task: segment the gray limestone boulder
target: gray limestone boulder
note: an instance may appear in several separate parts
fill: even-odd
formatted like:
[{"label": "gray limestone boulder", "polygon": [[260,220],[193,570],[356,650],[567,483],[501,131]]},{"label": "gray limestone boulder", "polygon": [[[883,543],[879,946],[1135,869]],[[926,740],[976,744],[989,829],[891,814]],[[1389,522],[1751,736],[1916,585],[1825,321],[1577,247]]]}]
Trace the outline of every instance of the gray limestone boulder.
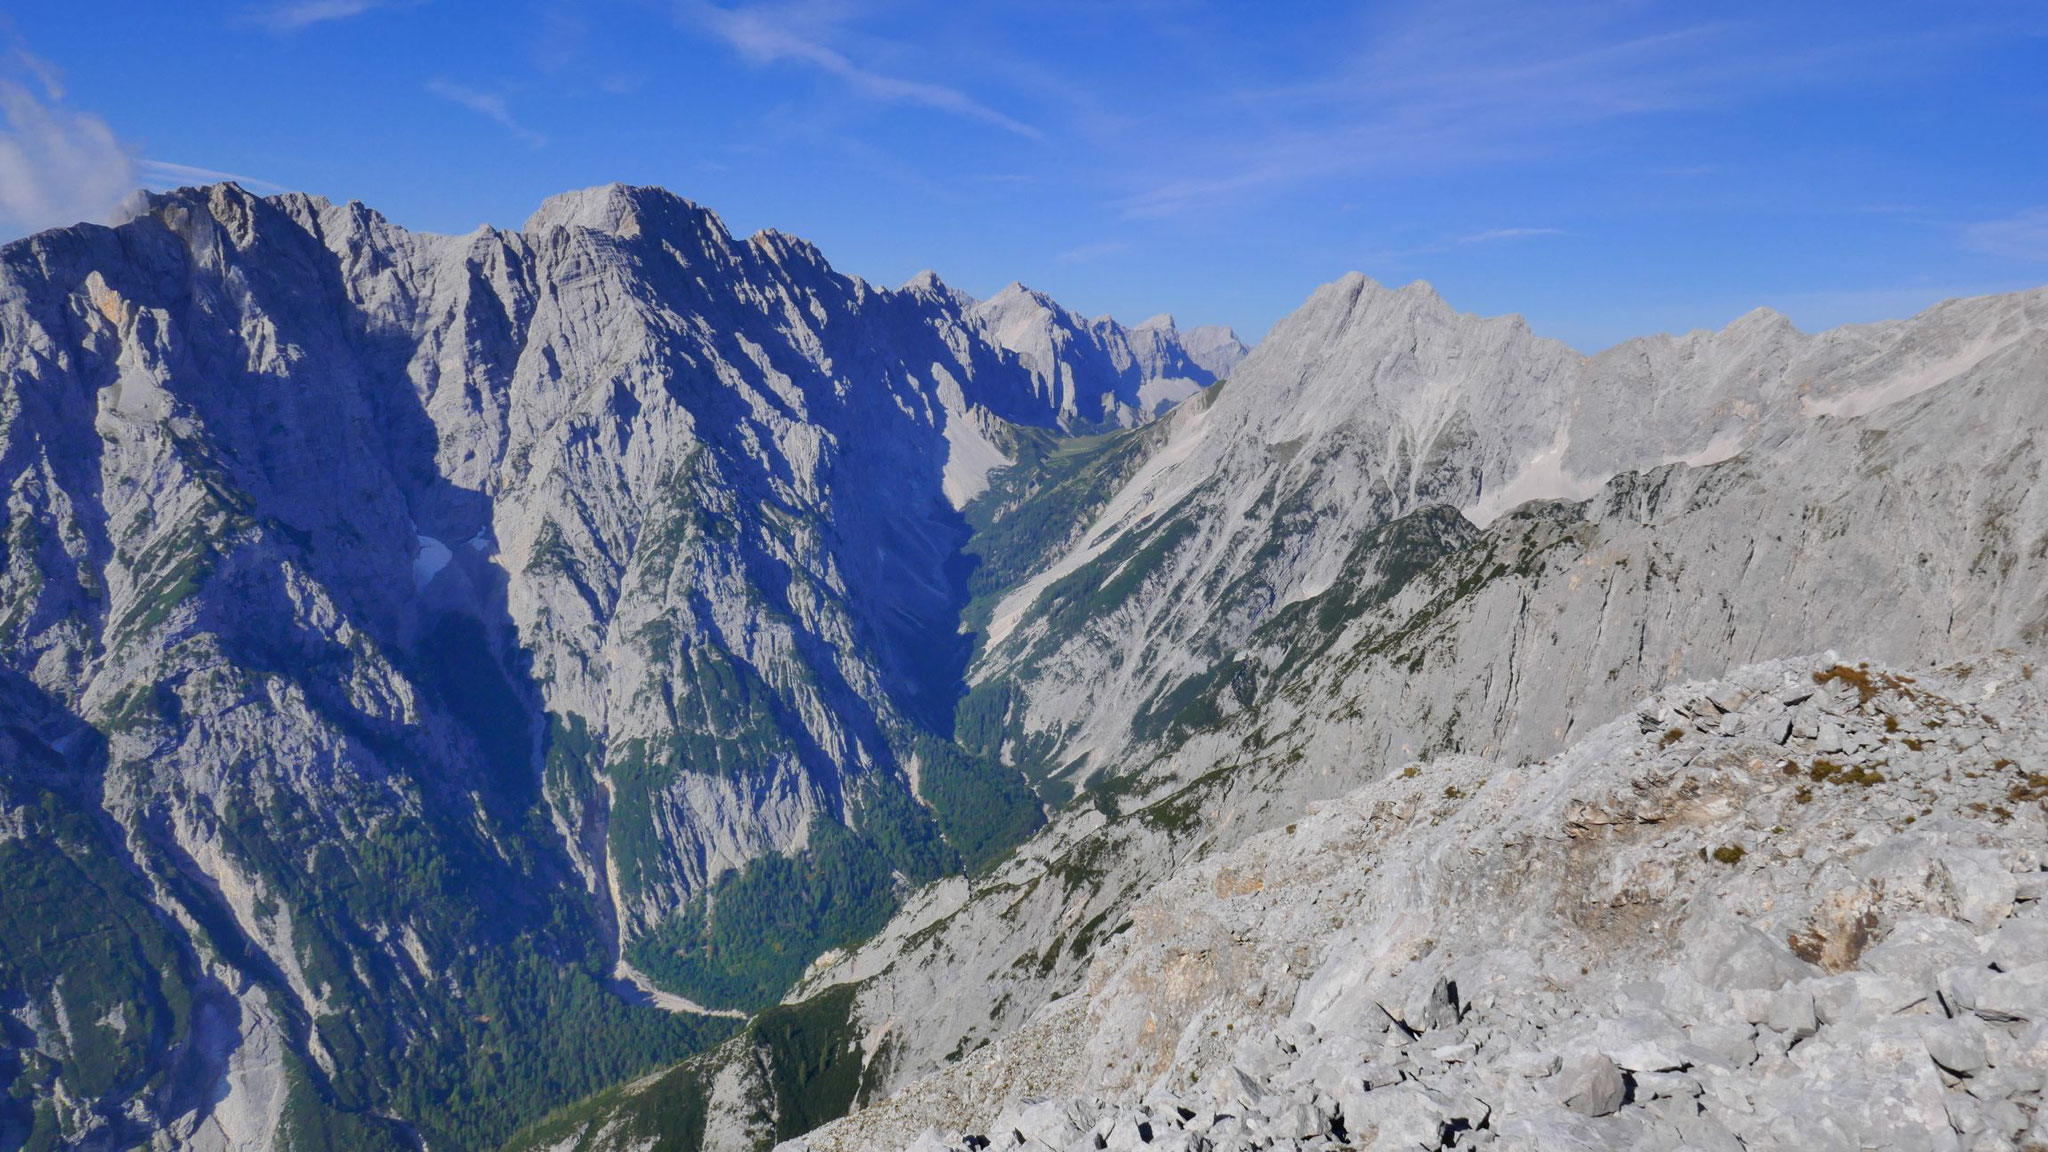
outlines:
[{"label": "gray limestone boulder", "polygon": [[1443,1146],[1444,1128],[1450,1117],[1446,1103],[1436,1095],[1418,1086],[1403,1084],[1379,1089],[1351,1098],[1344,1103],[1343,1119],[1348,1137],[1360,1147],[1378,1150],[1438,1149]]},{"label": "gray limestone boulder", "polygon": [[1627,1096],[1628,1088],[1621,1069],[1605,1054],[1593,1053],[1578,1056],[1566,1062],[1558,1077],[1555,1089],[1558,1101],[1571,1110],[1585,1116],[1596,1117],[1606,1116],[1620,1110]]}]

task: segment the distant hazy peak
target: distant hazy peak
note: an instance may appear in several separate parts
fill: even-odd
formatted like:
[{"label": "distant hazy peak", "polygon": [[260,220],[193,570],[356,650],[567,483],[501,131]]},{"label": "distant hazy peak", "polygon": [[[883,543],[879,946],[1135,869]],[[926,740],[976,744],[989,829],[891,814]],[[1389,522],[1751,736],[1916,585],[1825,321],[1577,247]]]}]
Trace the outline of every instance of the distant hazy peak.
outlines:
[{"label": "distant hazy peak", "polygon": [[1179,333],[1181,343],[1189,359],[1219,379],[1228,375],[1249,354],[1250,349],[1229,326],[1211,324],[1197,326]]},{"label": "distant hazy peak", "polygon": [[[1211,329],[1192,347],[1167,314],[1158,315],[1130,329],[1108,316],[1088,320],[1038,291],[1014,281],[986,300],[971,306],[969,313],[997,343],[1024,358],[1039,378],[1039,391],[1059,410],[1066,425],[1130,425],[1155,416],[1199,391],[1235,366],[1247,350],[1227,329]],[[1078,386],[1071,364],[1093,364],[1092,377],[1118,381],[1111,390],[1098,392]]]}]

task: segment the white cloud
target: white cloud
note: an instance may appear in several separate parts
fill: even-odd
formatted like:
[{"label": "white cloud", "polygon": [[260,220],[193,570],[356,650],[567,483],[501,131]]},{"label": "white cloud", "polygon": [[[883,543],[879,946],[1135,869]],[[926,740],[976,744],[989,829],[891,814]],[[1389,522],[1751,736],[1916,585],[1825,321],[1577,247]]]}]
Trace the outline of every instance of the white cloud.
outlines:
[{"label": "white cloud", "polygon": [[246,14],[246,21],[276,33],[292,33],[316,24],[349,19],[389,5],[389,0],[293,0],[284,3],[253,10]]},{"label": "white cloud", "polygon": [[519,138],[536,147],[544,146],[546,137],[522,124],[513,116],[505,99],[498,95],[435,79],[425,86],[429,93],[468,109],[497,123]]},{"label": "white cloud", "polygon": [[979,120],[1032,140],[1044,140],[1044,134],[1037,128],[1001,112],[955,88],[891,76],[863,67],[826,41],[816,28],[805,29],[801,10],[793,6],[725,8],[707,2],[685,3],[679,11],[755,64],[791,61],[807,64],[841,80],[862,96],[880,102],[916,105]]},{"label": "white cloud", "polygon": [[1974,223],[1963,228],[1960,239],[1962,247],[1973,252],[2028,261],[2048,261],[2048,208],[2033,208],[2005,218]]},{"label": "white cloud", "polygon": [[1571,235],[1566,230],[1552,227],[1500,227],[1440,238],[1405,248],[1385,248],[1363,254],[1361,258],[1365,264],[1393,268],[1405,267],[1411,259],[1418,256],[1444,254],[1458,248],[1538,238]]},{"label": "white cloud", "polygon": [[0,232],[24,233],[91,220],[107,220],[137,183],[135,154],[100,116],[66,107],[55,70],[47,63],[18,48],[10,52],[0,68],[0,162]]},{"label": "white cloud", "polygon": [[1100,242],[1082,245],[1062,251],[1057,257],[1060,262],[1069,263],[1087,262],[1128,252],[1131,246],[1128,242],[1117,240],[1109,240]]},{"label": "white cloud", "polygon": [[1985,31],[1957,30],[1936,45],[1851,24],[1835,36],[1797,35],[1798,22],[1716,20],[1710,7],[1644,3],[1571,2],[1531,6],[1506,0],[1395,0],[1357,8],[1352,25],[1333,19],[1321,44],[1303,46],[1298,67],[1283,78],[1246,67],[1226,71],[1205,103],[1197,90],[1174,118],[1156,119],[1119,147],[1138,158],[1119,205],[1129,217],[1159,217],[1210,210],[1225,202],[1246,203],[1312,184],[1553,160],[1600,146],[1602,127],[1666,114],[1735,106],[1787,91],[1840,85],[1904,69]]},{"label": "white cloud", "polygon": [[152,187],[166,188],[231,181],[254,193],[268,195],[288,191],[287,187],[268,180],[225,171],[150,158],[139,161],[143,182]]},{"label": "white cloud", "polygon": [[1469,245],[1519,239],[1565,235],[1564,229],[1541,227],[1509,227],[1484,230],[1459,237],[1455,242],[1461,245]]}]

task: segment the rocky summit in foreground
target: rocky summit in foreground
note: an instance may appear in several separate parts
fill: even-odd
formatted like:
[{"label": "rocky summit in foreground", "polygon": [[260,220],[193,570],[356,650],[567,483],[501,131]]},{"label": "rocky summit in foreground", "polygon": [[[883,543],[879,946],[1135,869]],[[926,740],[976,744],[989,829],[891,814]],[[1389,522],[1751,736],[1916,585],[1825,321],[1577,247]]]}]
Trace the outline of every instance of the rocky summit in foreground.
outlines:
[{"label": "rocky summit in foreground", "polygon": [[1828,658],[1778,661],[1665,691],[1555,758],[1528,765],[1457,756],[1420,763],[1177,873],[1132,909],[1090,965],[1084,986],[990,1049],[785,1148],[950,1150],[1581,1149],[1983,1150],[2048,1147],[2048,819],[2048,734],[2047,673],[2005,654],[1914,676]]}]

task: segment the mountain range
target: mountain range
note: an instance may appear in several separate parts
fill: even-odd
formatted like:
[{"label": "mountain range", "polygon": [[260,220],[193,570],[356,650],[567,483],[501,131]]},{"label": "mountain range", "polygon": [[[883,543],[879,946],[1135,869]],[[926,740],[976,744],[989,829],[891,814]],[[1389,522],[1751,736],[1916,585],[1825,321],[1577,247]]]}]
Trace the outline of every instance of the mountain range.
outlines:
[{"label": "mountain range", "polygon": [[[1722,733],[1681,684],[1757,681],[1750,694],[1872,662],[1902,677],[1977,661],[2026,681],[2048,623],[2048,509],[2036,494],[2048,396],[2048,290],[1949,302],[1912,319],[1809,335],[1762,309],[1720,331],[1638,339],[1588,358],[1511,318],[1462,315],[1422,283],[1391,290],[1356,274],[1320,289],[1250,351],[1226,330],[1085,319],[1019,284],[979,301],[927,273],[892,291],[834,271],[812,245],[772,231],[735,239],[712,213],[660,190],[608,186],[549,199],[517,233],[411,234],[363,207],[221,185],[149,197],[124,224],[50,231],[0,248],[0,874],[0,1148],[761,1148],[791,1138],[901,1149],[921,1126],[1103,1148],[1124,1104],[1159,1109],[1226,1055],[1200,1033],[1227,1014],[1265,1045],[1312,1013],[1298,972],[1253,996],[1227,971],[1130,993],[1190,898],[1307,824],[1326,857],[1419,775],[1471,796],[1474,844],[1510,835],[1520,776],[1631,789],[1618,764]],[[2024,873],[2032,798],[1943,811],[1948,837]],[[1650,1124],[1511,1129],[1504,1096],[1431,1129],[1627,1147]],[[1328,966],[1294,906],[1244,930]],[[1370,1079],[1298,1101],[1331,1119],[1382,1108]],[[1428,986],[1374,1038],[1446,1027]],[[1026,1092],[1082,1101],[1044,1124],[1006,1113]],[[1642,941],[1623,932],[1585,970],[1642,966]],[[1402,815],[1387,852],[1452,853]],[[1847,834],[1906,816],[1823,804]],[[1826,713],[1835,730],[1877,714],[1874,694]],[[1479,954],[1470,924],[1441,934],[1446,953]],[[1111,1050],[1154,1053],[1140,1071],[1103,1064]],[[1271,1060],[1244,1073],[1279,1100]],[[979,1068],[1016,1091],[960,1087]],[[848,1113],[905,1118],[858,1131]],[[1865,935],[1904,923],[1888,905]]]}]

